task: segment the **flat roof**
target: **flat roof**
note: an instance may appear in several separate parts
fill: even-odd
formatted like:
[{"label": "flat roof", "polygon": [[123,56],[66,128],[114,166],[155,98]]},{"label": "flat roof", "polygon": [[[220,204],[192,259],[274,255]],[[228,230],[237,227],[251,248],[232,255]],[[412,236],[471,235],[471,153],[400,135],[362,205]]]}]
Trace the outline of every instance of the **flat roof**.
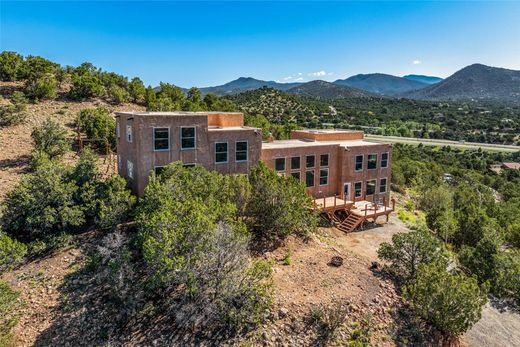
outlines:
[{"label": "flat roof", "polygon": [[135,116],[182,116],[199,115],[222,114],[244,114],[239,112],[235,112],[213,111],[206,111],[192,112],[186,111],[164,112],[136,112],[125,111],[121,112],[114,112],[117,114],[121,114]]},{"label": "flat roof", "polygon": [[220,131],[247,130],[261,130],[258,128],[246,126],[234,126],[224,127],[212,126],[208,126],[208,131]]},{"label": "flat roof", "polygon": [[370,142],[362,140],[349,140],[327,141],[316,141],[301,139],[292,139],[288,140],[276,140],[272,142],[262,142],[262,149],[273,149],[294,148],[305,147],[328,146],[335,145],[340,146],[346,148],[351,147],[384,145],[388,143],[380,143]]},{"label": "flat roof", "polygon": [[301,129],[297,130],[293,130],[293,132],[308,133],[320,134],[337,133],[356,133],[363,132],[362,130],[342,129]]}]

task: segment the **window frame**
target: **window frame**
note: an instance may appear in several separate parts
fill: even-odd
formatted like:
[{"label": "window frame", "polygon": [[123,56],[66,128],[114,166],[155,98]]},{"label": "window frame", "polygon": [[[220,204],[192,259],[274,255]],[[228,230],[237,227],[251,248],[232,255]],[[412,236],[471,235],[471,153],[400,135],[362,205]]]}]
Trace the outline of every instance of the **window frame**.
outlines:
[{"label": "window frame", "polygon": [[[329,183],[329,168],[325,168],[320,168],[319,173],[319,186],[327,186]],[[322,184],[321,182],[322,178],[322,171],[326,172],[326,183]]]},{"label": "window frame", "polygon": [[[355,155],[355,162],[354,171],[357,172],[362,172],[364,167],[364,154],[357,154],[359,155]],[[360,169],[357,168],[357,158],[361,156]]]},{"label": "window frame", "polygon": [[[311,170],[306,170],[305,173],[305,184],[306,188],[307,188],[315,187],[315,170],[313,169]],[[312,181],[313,179],[312,185],[308,185],[307,180],[307,174],[308,174],[311,173],[312,175]]]},{"label": "window frame", "polygon": [[[354,182],[354,198],[359,198],[363,197],[363,181],[358,181]],[[357,195],[356,185],[359,183],[360,184],[359,195]]]},{"label": "window frame", "polygon": [[[330,154],[328,153],[322,153],[324,154],[320,154],[320,167],[329,167],[330,163]],[[327,165],[322,165],[322,157],[323,157],[326,156],[327,158]]]},{"label": "window frame", "polygon": [[128,143],[132,143],[133,141],[133,132],[132,125],[128,124],[126,126],[126,140]]},{"label": "window frame", "polygon": [[133,180],[134,178],[134,167],[133,162],[127,159],[126,168],[126,173],[127,177]]},{"label": "window frame", "polygon": [[[389,152],[384,152],[382,153],[381,154],[380,167],[383,168],[388,168],[389,160]],[[384,167],[383,165],[383,156],[385,155],[387,156],[386,161],[386,163]]]},{"label": "window frame", "polygon": [[[299,181],[301,181],[301,172],[299,171],[294,171],[292,172],[291,173],[291,177],[292,177],[298,180]],[[296,175],[299,177],[294,176]]]},{"label": "window frame", "polygon": [[[371,180],[367,180],[365,184],[365,196],[372,196],[376,194],[377,182],[376,178]],[[370,182],[374,182],[374,190],[372,194],[368,194],[369,181]]]},{"label": "window frame", "polygon": [[[301,170],[301,156],[291,156],[291,170]],[[297,158],[298,160],[298,167],[293,167],[293,160]]]},{"label": "window frame", "polygon": [[116,133],[117,139],[120,139],[120,123],[121,123],[119,119],[119,118],[120,117],[116,118]]},{"label": "window frame", "polygon": [[[249,150],[249,145],[248,140],[237,140],[239,141],[235,141],[235,162],[239,163],[248,162],[249,158],[249,154],[248,156]],[[246,159],[244,160],[239,160],[237,159],[238,149],[238,143],[246,143],[246,147],[245,151]],[[244,150],[239,151],[242,152],[244,152]]]},{"label": "window frame", "polygon": [[[378,157],[377,153],[370,153],[372,154],[367,154],[367,170],[377,170],[377,163]],[[370,156],[375,156],[375,161],[374,159],[375,166],[374,168],[370,168]]]},{"label": "window frame", "polygon": [[157,165],[159,166],[154,166],[154,173],[156,177],[160,175],[160,174],[157,173],[157,169],[163,169],[167,166],[165,165]]},{"label": "window frame", "polygon": [[[379,193],[383,193],[386,194],[388,191],[388,181],[387,177],[384,177],[379,179]],[[385,190],[383,191],[381,191],[381,186],[382,188],[381,181],[384,180],[385,180],[385,186],[384,184]]]},{"label": "window frame", "polygon": [[[170,140],[171,138],[170,133],[171,135],[170,127],[154,127],[152,128],[153,134],[153,151],[156,152],[165,152],[170,150],[171,146],[170,147],[171,142]],[[168,138],[167,136],[168,143],[168,147],[165,149],[156,149],[156,135],[155,133],[156,129],[167,129],[168,131]]]},{"label": "window frame", "polygon": [[[180,149],[183,150],[195,150],[197,146],[197,127],[195,126],[180,126],[180,131],[179,135],[180,139]],[[184,147],[183,144],[183,139],[186,137],[183,137],[182,133],[183,129],[192,129],[194,130],[193,141],[193,147]],[[191,139],[193,137],[187,137],[187,139]]]},{"label": "window frame", "polygon": [[[285,172],[286,170],[286,157],[278,157],[276,158],[275,159],[274,168],[276,172]],[[277,163],[279,159],[283,159],[283,169],[278,169],[277,167]]]},{"label": "window frame", "polygon": [[[215,164],[225,164],[229,163],[229,145],[227,141],[223,142],[215,142],[214,145],[214,156]],[[226,144],[226,161],[217,161],[217,154],[220,154],[225,152],[217,152],[217,145],[219,144]]]},{"label": "window frame", "polygon": [[[306,155],[305,158],[306,158],[305,169],[309,169],[313,168],[312,169],[316,168],[316,155],[314,154],[310,155]],[[308,158],[309,158],[312,157],[313,159],[313,166],[308,166]]]}]

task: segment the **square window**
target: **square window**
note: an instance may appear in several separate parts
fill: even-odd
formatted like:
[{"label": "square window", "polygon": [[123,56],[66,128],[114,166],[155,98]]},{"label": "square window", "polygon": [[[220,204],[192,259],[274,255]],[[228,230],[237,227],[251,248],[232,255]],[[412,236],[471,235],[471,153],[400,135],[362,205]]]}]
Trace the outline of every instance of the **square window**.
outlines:
[{"label": "square window", "polygon": [[165,168],[164,166],[156,166],[154,169],[155,175],[158,176],[159,176],[164,172]]},{"label": "square window", "polygon": [[196,167],[194,166],[197,164],[193,163],[187,163],[183,164],[183,167],[188,168]]},{"label": "square window", "polygon": [[120,125],[119,118],[117,118],[116,123],[116,135],[119,140],[120,137]]},{"label": "square window", "polygon": [[323,167],[327,167],[329,164],[329,154],[321,154],[320,157],[320,166]]},{"label": "square window", "polygon": [[294,172],[292,172],[291,175],[293,177],[299,181],[300,179],[300,172],[298,171]]},{"label": "square window", "polygon": [[300,159],[302,159],[298,156],[299,157],[292,157],[291,160],[291,169],[294,170],[299,170],[300,168]]},{"label": "square window", "polygon": [[235,151],[236,149],[235,157],[235,161],[238,162],[244,162],[248,160],[248,142],[246,141],[237,141]]},{"label": "square window", "polygon": [[363,169],[363,155],[356,155],[355,160],[355,171],[362,171]]},{"label": "square window", "polygon": [[306,168],[314,168],[315,166],[315,155],[310,155],[306,156]]},{"label": "square window", "polygon": [[135,178],[134,177],[133,167],[133,163],[131,161],[127,160],[127,176],[131,179]]},{"label": "square window", "polygon": [[382,178],[381,180],[380,178],[380,193],[386,193],[387,189],[387,180],[386,178]]},{"label": "square window", "polygon": [[367,169],[371,170],[372,169],[376,169],[377,167],[377,154],[370,154],[368,155],[367,164]]},{"label": "square window", "polygon": [[218,163],[227,163],[228,161],[228,146],[227,142],[219,142],[215,143],[215,162]]},{"label": "square window", "polygon": [[308,170],[310,171],[306,171],[306,187],[313,187],[314,185],[314,170]]},{"label": "square window", "polygon": [[374,195],[376,186],[376,182],[375,180],[371,180],[366,182],[366,194],[367,196]]},{"label": "square window", "polygon": [[362,196],[362,182],[355,182],[354,187],[355,193],[355,197],[358,198]]},{"label": "square window", "polygon": [[278,171],[285,171],[285,158],[276,158],[275,161],[275,170]]},{"label": "square window", "polygon": [[195,127],[181,127],[181,149],[194,149],[196,144],[196,131]]},{"label": "square window", "polygon": [[388,163],[389,153],[382,153],[381,158],[381,168],[386,168],[388,167]]},{"label": "square window", "polygon": [[127,125],[126,128],[126,132],[127,142],[132,143],[132,127],[131,125]]},{"label": "square window", "polygon": [[319,182],[320,186],[328,185],[328,176],[329,170],[327,169],[320,169],[320,173]]},{"label": "square window", "polygon": [[154,150],[157,151],[165,151],[169,150],[169,128],[154,128]]}]

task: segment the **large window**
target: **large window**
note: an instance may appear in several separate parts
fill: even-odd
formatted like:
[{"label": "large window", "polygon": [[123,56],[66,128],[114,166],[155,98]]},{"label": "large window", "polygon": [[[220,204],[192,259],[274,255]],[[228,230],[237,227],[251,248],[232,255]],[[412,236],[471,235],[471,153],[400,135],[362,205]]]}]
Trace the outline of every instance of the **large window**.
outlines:
[{"label": "large window", "polygon": [[380,193],[386,193],[387,189],[387,180],[386,178],[382,178],[381,180],[380,178],[380,190],[379,188]]},{"label": "large window", "polygon": [[355,196],[357,198],[361,197],[362,195],[362,182],[355,182],[354,186]]},{"label": "large window", "polygon": [[291,169],[294,170],[299,170],[301,166],[300,165],[300,158],[299,156],[297,157],[291,157]]},{"label": "large window", "polygon": [[320,157],[320,166],[323,167],[328,167],[329,165],[329,154],[321,154]]},{"label": "large window", "polygon": [[362,171],[363,169],[363,155],[356,155],[355,160],[355,171]]},{"label": "large window", "polygon": [[119,118],[116,118],[116,135],[119,140],[120,137],[120,125]]},{"label": "large window", "polygon": [[328,177],[329,171],[326,167],[325,169],[320,169],[319,185],[322,186],[328,185]]},{"label": "large window", "polygon": [[131,161],[127,160],[127,176],[131,179],[135,178],[134,177],[133,164]]},{"label": "large window", "polygon": [[306,175],[305,179],[306,183],[306,187],[313,187],[314,185],[314,170],[308,170],[310,171],[306,171]]},{"label": "large window", "polygon": [[165,151],[169,150],[169,128],[154,128],[153,139],[154,137],[154,150],[157,151]]},{"label": "large window", "polygon": [[248,142],[246,141],[237,141],[236,143],[235,156],[235,161],[238,162],[246,162],[248,159]]},{"label": "large window", "polygon": [[215,162],[218,163],[227,163],[228,161],[228,143],[226,142],[219,142],[215,143]]},{"label": "large window", "polygon": [[370,154],[368,155],[367,164],[367,169],[371,170],[372,169],[376,169],[377,167],[377,154]]},{"label": "large window", "polygon": [[278,171],[285,171],[285,158],[276,158],[275,161],[275,170]]},{"label": "large window", "polygon": [[[181,127],[181,149],[194,149],[196,145],[196,128],[194,127]],[[226,153],[227,151],[227,143],[226,145]],[[227,153],[226,155],[226,162],[227,160]]]},{"label": "large window", "polygon": [[307,156],[306,157],[306,168],[314,168],[315,166],[315,156],[313,155],[309,155]]},{"label": "large window", "polygon": [[385,168],[388,167],[388,163],[389,153],[382,153],[381,158],[381,168]]},{"label": "large window", "polygon": [[294,171],[296,172],[292,172],[291,175],[293,177],[299,181],[300,179],[300,172],[298,171]]},{"label": "large window", "polygon": [[371,180],[366,182],[366,194],[367,196],[374,195],[375,193],[376,184],[376,180]]},{"label": "large window", "polygon": [[126,134],[127,142],[131,143],[132,141],[132,127],[131,125],[127,125],[126,128]]}]

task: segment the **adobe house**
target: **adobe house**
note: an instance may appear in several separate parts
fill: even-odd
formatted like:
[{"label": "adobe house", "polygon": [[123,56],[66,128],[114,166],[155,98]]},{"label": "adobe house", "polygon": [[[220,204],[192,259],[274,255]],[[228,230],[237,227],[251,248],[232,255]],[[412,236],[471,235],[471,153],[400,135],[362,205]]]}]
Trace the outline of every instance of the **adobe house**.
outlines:
[{"label": "adobe house", "polygon": [[304,130],[292,131],[290,140],[262,142],[261,129],[244,126],[243,115],[239,113],[217,112],[118,112],[116,116],[118,171],[128,182],[133,191],[138,195],[142,195],[151,171],[158,172],[169,163],[180,160],[187,166],[201,165],[207,169],[229,174],[247,174],[261,160],[281,175],[294,177],[305,184],[308,194],[314,198],[314,207],[328,216],[341,230],[351,231],[369,218],[375,220],[378,216],[387,215],[395,209],[390,205],[391,145],[365,141],[363,131],[339,130]]}]

